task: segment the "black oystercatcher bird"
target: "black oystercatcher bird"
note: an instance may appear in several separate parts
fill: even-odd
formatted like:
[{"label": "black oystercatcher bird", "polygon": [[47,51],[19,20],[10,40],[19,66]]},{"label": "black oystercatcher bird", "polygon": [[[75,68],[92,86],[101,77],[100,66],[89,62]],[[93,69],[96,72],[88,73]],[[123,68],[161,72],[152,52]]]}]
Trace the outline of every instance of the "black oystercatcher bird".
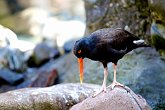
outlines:
[{"label": "black oystercatcher bird", "polygon": [[83,59],[85,58],[89,58],[89,59],[102,62],[102,63],[104,67],[104,78],[102,86],[100,90],[93,95],[95,96],[102,92],[102,91],[106,91],[106,81],[108,74],[107,64],[110,62],[114,63],[113,64],[114,72],[114,76],[113,83],[110,85],[112,89],[116,86],[120,86],[124,87],[125,86],[121,84],[116,81],[116,68],[118,60],[122,58],[125,54],[136,48],[140,47],[144,47],[149,46],[145,44],[144,40],[142,40],[137,37],[131,33],[127,31],[120,28],[113,29],[111,28],[106,28],[95,31],[90,36],[82,38],[75,43],[73,51],[76,57],[78,57],[79,66],[80,74],[80,81],[82,84],[83,78]]}]

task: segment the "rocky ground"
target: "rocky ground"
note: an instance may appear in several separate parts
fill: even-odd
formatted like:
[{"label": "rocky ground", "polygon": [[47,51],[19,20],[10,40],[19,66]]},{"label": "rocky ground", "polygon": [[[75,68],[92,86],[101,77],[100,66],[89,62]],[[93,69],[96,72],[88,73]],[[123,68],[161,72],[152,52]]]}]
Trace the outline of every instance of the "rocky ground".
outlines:
[{"label": "rocky ground", "polygon": [[[124,58],[119,61],[117,68],[117,81],[124,84],[131,88],[134,92],[143,96],[147,101],[152,108],[157,109],[162,108],[165,103],[165,98],[164,100],[165,94],[165,85],[164,81],[165,75],[165,63],[161,58],[158,52],[153,48],[147,47],[149,48],[140,48],[133,51],[127,54]],[[84,69],[84,82],[89,83],[97,84],[101,85],[102,84],[103,76],[103,67],[101,63],[92,61],[87,59],[85,60]],[[72,82],[76,82],[79,80],[77,62],[73,55],[69,54],[63,58],[63,59],[67,59],[68,63],[72,63],[72,66],[66,66],[68,70],[65,75],[64,73],[63,75],[63,70],[59,71],[60,78],[60,82],[66,82],[64,83]],[[109,84],[112,82],[113,78],[113,71],[112,64],[108,64],[109,71],[109,75],[107,83]],[[65,67],[65,64],[62,66]]]},{"label": "rocky ground", "polygon": [[[131,0],[133,1],[124,0],[121,2],[113,0],[107,0],[103,2],[99,0],[85,0],[86,20],[87,26],[86,31],[86,35],[100,28],[111,27],[120,27],[125,29],[131,32],[144,39],[152,45],[152,47],[142,48],[134,50],[126,55],[118,62],[117,69],[117,81],[127,86],[137,94],[140,94],[152,108],[152,109],[156,110],[165,109],[165,67],[164,52],[165,48],[164,46],[165,42],[164,38],[165,34],[164,15],[164,1],[162,0],[158,1],[154,0],[152,2],[147,0],[141,1]],[[5,43],[6,46],[0,49],[0,93],[8,91],[22,88],[35,87],[45,87],[55,85],[61,83],[75,83],[79,82],[79,74],[77,60],[71,51],[75,41],[77,38],[64,43],[64,46],[59,48],[54,40],[49,39],[43,40],[43,42],[38,43],[32,51],[23,52],[18,49],[13,48],[10,44],[12,43],[12,39],[6,38],[2,39],[2,36],[0,40],[0,45]],[[85,59],[85,65],[84,67],[85,71],[84,81],[85,83],[96,84],[101,85],[103,78],[103,67],[101,63]],[[36,9],[29,9],[29,10],[25,10],[21,13],[19,13],[9,16],[7,11],[7,19],[2,18],[1,22],[15,29],[15,31],[21,34],[24,32],[29,35],[37,35],[42,34],[30,33],[29,29],[33,29],[25,25],[17,26],[17,19],[26,12],[33,10],[32,12],[41,12],[45,13],[45,11]],[[25,19],[18,21],[23,24],[27,21],[31,24],[36,24],[40,30],[42,25],[33,19],[27,20],[26,16],[21,16],[26,18]],[[109,76],[107,81],[108,85],[112,82],[113,76],[113,70],[112,65],[110,62],[108,65]],[[34,18],[36,14],[32,13],[27,16]],[[47,37],[54,37],[55,32],[51,35]],[[61,21],[53,22],[54,23],[61,24]],[[29,48],[34,47],[29,44],[28,44]],[[61,86],[65,88],[65,84]],[[23,44],[27,47],[24,42],[21,44]],[[79,33],[78,29],[75,31]],[[72,38],[74,36],[69,34]],[[75,25],[79,27],[81,25]],[[84,99],[90,95],[87,95]],[[85,26],[83,23],[83,27]],[[48,32],[52,32],[51,30]],[[79,88],[83,90],[85,89]],[[94,91],[90,89],[92,92]]]},{"label": "rocky ground", "polygon": [[123,88],[117,87],[116,87],[112,90],[109,88],[108,88],[106,93],[104,93],[104,92],[100,94],[96,97],[90,97],[86,99],[80,103],[77,104],[73,106],[70,110],[101,110],[111,110],[109,109],[116,110],[147,110],[151,110],[150,106],[147,103],[145,99],[144,99],[139,95],[137,95],[127,87],[124,87],[128,89],[127,90]]},{"label": "rocky ground", "polygon": [[98,85],[86,84],[81,85],[79,84],[73,84],[69,83],[71,84],[61,84],[49,87],[43,88],[28,88],[11,91],[4,93],[0,94],[0,109],[3,110],[33,110],[31,109],[38,110],[68,110],[74,105],[82,101],[93,94],[94,92],[94,91],[98,90],[99,86]]}]

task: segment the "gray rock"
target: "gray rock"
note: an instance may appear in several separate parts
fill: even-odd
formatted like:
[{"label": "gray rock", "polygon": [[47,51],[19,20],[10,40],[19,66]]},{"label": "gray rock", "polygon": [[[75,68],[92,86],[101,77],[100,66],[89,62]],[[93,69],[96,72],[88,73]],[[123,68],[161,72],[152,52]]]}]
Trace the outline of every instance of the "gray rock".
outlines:
[{"label": "gray rock", "polygon": [[129,31],[140,37],[144,36],[143,37],[149,40],[150,36],[150,28],[151,22],[149,5],[148,4],[148,0],[139,1],[133,0],[126,0],[122,1],[118,0],[108,0],[104,1],[96,0],[85,0],[86,19],[87,25],[86,34],[93,32],[98,29],[109,27],[107,28],[111,28],[110,27],[114,28],[118,27],[128,29],[128,31]]},{"label": "gray rock", "polygon": [[55,80],[58,78],[58,72],[56,70],[52,70],[50,71],[37,71],[39,72],[35,74],[37,74],[37,76],[34,81],[33,80],[29,86],[32,87],[46,87],[54,85]]},{"label": "gray rock", "polygon": [[60,84],[55,86],[43,88],[30,88],[22,89],[11,91],[4,93],[0,94],[0,109],[3,110],[34,110],[32,109],[39,110],[69,110],[70,107],[80,102],[90,96],[94,91],[98,90],[99,86],[90,84],[82,84],[84,85],[76,84]]},{"label": "gray rock", "polygon": [[0,54],[1,52],[0,59],[0,63],[1,61],[0,66],[1,70],[3,68],[8,68],[15,71],[22,72],[26,70],[26,64],[24,58],[24,53],[20,51],[17,49],[12,48],[8,47],[2,47],[4,48],[0,48]]},{"label": "gray rock", "polygon": [[17,89],[28,87],[46,87],[54,85],[58,83],[58,73],[55,69],[49,70],[47,70],[47,68],[42,69],[42,71],[39,67],[38,69],[29,69],[25,74],[24,72],[24,77],[25,81],[18,85],[17,84]]},{"label": "gray rock", "polygon": [[2,85],[0,91],[0,93],[3,93],[7,91],[15,90],[17,88],[15,86],[7,85]]},{"label": "gray rock", "polygon": [[[158,52],[153,48],[140,48],[131,52],[126,55],[118,62],[117,69],[117,81],[131,88],[134,92],[139,94],[143,96],[147,101],[149,105],[153,108],[157,108],[159,106],[160,109],[163,109],[163,105],[165,104],[165,81],[164,83],[165,75],[165,62],[161,60],[161,59]],[[75,82],[79,82],[79,73],[77,59],[72,53],[65,55],[54,61],[53,60],[51,61],[47,64],[42,67],[43,69],[46,68],[49,70],[53,68],[54,68],[58,71],[59,77],[60,82],[63,83]],[[87,59],[84,59],[84,82],[87,83],[97,84],[101,85],[103,80],[103,67],[101,63]],[[111,84],[113,79],[113,67],[111,63],[108,64],[109,75],[107,81],[107,85]]]},{"label": "gray rock", "polygon": [[128,88],[130,92],[126,92],[128,91],[120,87],[115,87],[112,91],[109,87],[106,92],[107,93],[103,92],[94,98],[90,97],[79,103],[73,106],[70,110],[151,110],[151,107],[147,104],[146,100],[139,95],[136,95],[133,91]]},{"label": "gray rock", "polygon": [[6,69],[2,69],[1,71],[0,69],[0,76],[1,82],[0,80],[1,84],[3,84],[5,83],[1,80],[3,80],[7,83],[11,85],[15,85],[21,83],[24,79],[23,75],[21,74],[16,73]]},{"label": "gray rock", "polygon": [[41,44],[38,44],[35,48],[31,57],[28,61],[28,65],[31,66],[40,66],[46,62],[53,58],[56,58],[60,56],[60,53],[58,49],[51,47],[44,43],[39,43]]}]

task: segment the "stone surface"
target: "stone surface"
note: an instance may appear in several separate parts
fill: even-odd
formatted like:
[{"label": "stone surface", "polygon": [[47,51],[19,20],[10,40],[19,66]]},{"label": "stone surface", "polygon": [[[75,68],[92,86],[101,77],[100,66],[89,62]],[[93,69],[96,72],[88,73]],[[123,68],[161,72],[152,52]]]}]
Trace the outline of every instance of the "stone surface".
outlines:
[{"label": "stone surface", "polygon": [[30,83],[32,84],[28,85],[31,87],[45,87],[52,86],[57,78],[58,78],[58,72],[54,69],[55,70],[47,71],[40,71],[36,74],[38,74],[34,81]]},{"label": "stone surface", "polygon": [[38,44],[35,48],[31,57],[28,61],[28,65],[34,67],[32,66],[36,67],[34,66],[40,66],[48,61],[53,58],[56,58],[60,56],[60,53],[58,49],[51,47],[44,43],[39,43],[41,44]]},{"label": "stone surface", "polygon": [[0,48],[0,54],[1,52],[0,59],[0,63],[1,61],[0,67],[1,69],[6,68],[10,69],[11,70],[21,72],[25,71],[26,67],[26,64],[24,58],[24,53],[17,49],[12,48],[8,47],[2,47],[4,48]]},{"label": "stone surface", "polygon": [[24,82],[23,82],[16,86],[17,89],[29,87],[46,87],[51,86],[57,84],[58,84],[58,78],[59,78],[57,70],[53,69],[50,69],[50,70],[46,68],[42,69],[44,68],[37,68],[39,69],[34,68],[30,68],[32,69],[28,69],[24,74],[23,72],[24,78]]},{"label": "stone surface", "polygon": [[[87,21],[86,19],[87,24],[86,35],[100,28],[111,27],[119,27],[124,28],[138,36],[146,40],[151,44],[151,24],[155,21],[162,25],[158,30],[162,32],[164,31],[165,22],[164,21],[165,15],[164,0],[125,0],[121,1],[117,0],[107,0],[103,1],[97,0],[85,0],[85,5],[86,13]],[[117,80],[122,83],[130,87],[134,91],[144,97],[154,110],[159,109],[165,109],[164,105],[165,103],[165,84],[163,80],[165,76],[165,64],[163,60],[160,59],[163,57],[160,57],[158,52],[153,49],[143,49],[145,50],[136,49],[136,50],[126,55],[123,59],[119,61],[117,71]],[[103,66],[99,63],[92,63],[87,61],[88,67],[87,65],[85,72],[85,82],[93,83],[97,83],[101,84],[103,77]],[[156,40],[156,47],[163,48],[164,46],[164,40],[160,39],[160,37],[154,36]],[[113,76],[110,73],[108,80],[108,85],[112,80]],[[109,73],[113,72],[112,64],[109,64]],[[66,81],[72,81],[76,78],[71,78],[67,77]],[[165,51],[161,49],[161,54],[165,55]]]},{"label": "stone surface", "polygon": [[99,86],[90,84],[82,84],[84,85],[76,84],[60,84],[55,86],[43,88],[30,88],[22,89],[11,91],[4,93],[0,94],[0,109],[3,110],[45,110],[67,110],[72,106],[80,102],[90,96],[94,91],[98,90]]},{"label": "stone surface", "polygon": [[[159,105],[159,109],[165,109],[161,106],[165,104],[165,81],[164,83],[165,75],[165,62],[161,59],[159,53],[153,48],[148,48],[150,47],[146,48],[140,48],[133,51],[124,56],[118,63],[117,68],[117,81],[131,88],[134,92],[143,96],[147,101],[150,106],[154,109],[156,109]],[[43,69],[45,68],[49,69],[56,68],[58,72],[59,76],[59,81],[60,83],[79,82],[79,73],[77,59],[72,53],[65,55],[56,60],[52,60],[47,64],[42,67]],[[87,59],[84,59],[84,82],[87,83],[97,84],[101,85],[103,80],[103,67],[101,63]],[[113,67],[111,63],[109,63],[108,66],[109,75],[107,81],[107,85],[111,84],[113,79]]]},{"label": "stone surface", "polygon": [[155,20],[160,20],[163,24],[164,26],[165,24],[165,20],[164,22],[165,16],[165,1],[163,0],[150,0],[148,1],[150,6],[150,7],[152,14],[151,12],[152,16],[152,19]]},{"label": "stone surface", "polygon": [[151,22],[149,5],[148,4],[148,0],[142,0],[144,1],[138,0],[122,0],[124,1],[116,0],[106,0],[102,1],[98,0],[85,0],[86,19],[87,27],[86,34],[90,33],[98,29],[108,27],[108,28],[112,27],[113,28],[117,27],[124,28],[138,36],[149,40],[150,38],[150,28]]},{"label": "stone surface", "polygon": [[14,86],[6,85],[2,85],[0,89],[0,93],[4,93],[4,92],[13,90],[18,89]]},{"label": "stone surface", "polygon": [[111,88],[108,88],[106,93],[104,92],[103,92],[97,96],[93,98],[94,97],[90,97],[77,104],[73,106],[70,110],[151,110],[151,107],[147,104],[146,100],[139,95],[136,95],[133,91],[128,88],[129,92],[123,88],[119,87],[115,87],[112,91]]},{"label": "stone surface", "polygon": [[6,69],[1,69],[0,72],[0,85],[5,84],[5,83],[8,84],[12,85],[16,85],[22,82],[23,82],[24,78],[22,74],[16,73]]}]

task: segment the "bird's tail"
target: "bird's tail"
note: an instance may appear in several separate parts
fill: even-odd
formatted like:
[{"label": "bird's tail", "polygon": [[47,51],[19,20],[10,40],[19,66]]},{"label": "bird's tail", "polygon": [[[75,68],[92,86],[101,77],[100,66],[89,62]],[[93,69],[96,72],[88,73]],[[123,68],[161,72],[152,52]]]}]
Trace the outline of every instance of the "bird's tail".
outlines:
[{"label": "bird's tail", "polygon": [[134,40],[133,43],[137,45],[139,47],[150,47],[150,45],[145,42],[146,41],[139,39],[141,40]]}]

